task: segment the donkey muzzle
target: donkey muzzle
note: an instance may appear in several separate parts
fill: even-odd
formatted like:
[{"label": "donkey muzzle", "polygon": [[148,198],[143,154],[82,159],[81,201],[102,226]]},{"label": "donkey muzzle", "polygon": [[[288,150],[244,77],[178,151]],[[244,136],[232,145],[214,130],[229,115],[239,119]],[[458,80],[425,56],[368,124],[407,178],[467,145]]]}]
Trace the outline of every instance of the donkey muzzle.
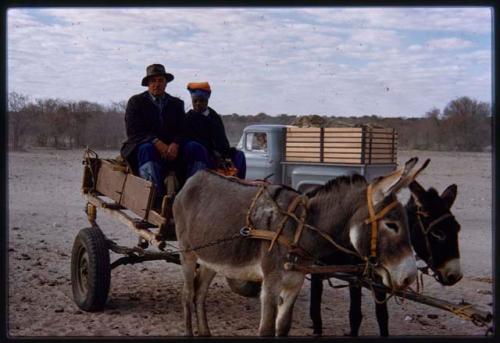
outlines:
[{"label": "donkey muzzle", "polygon": [[450,286],[453,285],[462,279],[463,275],[461,271],[460,260],[457,258],[449,261],[442,267],[437,269],[436,272],[437,278],[440,283],[446,286]]},{"label": "donkey muzzle", "polygon": [[385,286],[389,288],[401,289],[405,288],[415,282],[417,277],[417,270],[415,257],[411,254],[402,259],[399,263],[395,264],[390,264],[386,265],[382,263],[382,266],[376,267],[375,270],[382,278],[382,281]]}]

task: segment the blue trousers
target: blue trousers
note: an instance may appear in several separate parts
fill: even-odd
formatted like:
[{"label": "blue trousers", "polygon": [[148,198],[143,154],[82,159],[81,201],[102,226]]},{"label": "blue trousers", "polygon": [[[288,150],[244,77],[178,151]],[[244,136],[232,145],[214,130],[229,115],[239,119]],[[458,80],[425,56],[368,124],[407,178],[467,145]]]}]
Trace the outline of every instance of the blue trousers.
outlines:
[{"label": "blue trousers", "polygon": [[[208,150],[203,145],[193,141],[187,141],[182,148],[182,154],[186,169],[186,176],[189,177],[193,175],[198,171],[204,169],[214,169],[217,167],[213,158],[209,154]],[[246,160],[243,152],[235,149],[231,149],[230,157],[234,165],[238,170],[237,177],[243,179],[246,177]]]},{"label": "blue trousers", "polygon": [[175,163],[161,158],[159,153],[152,143],[144,143],[139,145],[137,154],[138,158],[138,168],[140,177],[150,181],[154,184],[156,192],[156,196],[162,198],[165,194],[164,179],[168,170],[175,170]]}]

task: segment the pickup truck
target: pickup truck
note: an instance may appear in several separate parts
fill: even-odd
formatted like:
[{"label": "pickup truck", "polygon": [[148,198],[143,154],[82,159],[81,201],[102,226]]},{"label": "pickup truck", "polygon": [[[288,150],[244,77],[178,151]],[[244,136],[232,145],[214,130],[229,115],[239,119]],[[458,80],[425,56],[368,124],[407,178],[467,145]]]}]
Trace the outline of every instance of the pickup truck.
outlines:
[{"label": "pickup truck", "polygon": [[245,128],[237,146],[246,155],[247,169],[246,179],[266,179],[272,183],[288,185],[301,192],[305,192],[312,188],[325,183],[336,176],[349,175],[356,173],[362,175],[369,181],[376,177],[389,173],[397,167],[397,135],[393,129],[379,129],[366,126],[347,128],[302,128],[286,125],[250,125]]}]

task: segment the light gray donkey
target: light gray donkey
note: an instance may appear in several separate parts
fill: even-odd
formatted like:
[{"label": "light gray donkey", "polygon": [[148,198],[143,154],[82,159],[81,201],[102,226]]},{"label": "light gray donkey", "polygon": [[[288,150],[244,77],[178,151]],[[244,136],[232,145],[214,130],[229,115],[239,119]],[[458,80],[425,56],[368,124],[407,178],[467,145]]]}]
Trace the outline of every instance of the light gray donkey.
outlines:
[{"label": "light gray donkey", "polygon": [[[282,244],[283,240],[296,242],[299,250],[309,255],[311,262],[331,254],[336,247],[324,237],[331,237],[335,243],[365,259],[375,253],[378,262],[373,269],[388,287],[403,288],[415,281],[417,271],[414,255],[410,244],[406,212],[397,199],[397,192],[408,185],[421,169],[412,173],[418,159],[414,157],[401,168],[368,184],[359,176],[346,177],[343,182],[329,183],[317,190],[307,203],[307,217],[304,225],[299,225],[297,220],[290,219],[285,213],[300,194],[291,188],[280,185],[254,185],[236,181],[209,171],[200,171],[190,178],[176,197],[173,208],[177,237],[181,254],[182,269],[185,280],[182,299],[186,336],[193,336],[191,316],[193,308],[196,314],[199,336],[210,336],[205,309],[205,300],[209,286],[217,272],[229,278],[262,282],[259,336],[287,336],[291,327],[293,307],[305,277],[304,273],[283,269],[290,256],[289,244]],[[253,231],[270,232],[281,231],[279,240],[270,248],[270,240],[239,237],[240,228],[247,226],[247,213],[251,221]],[[298,225],[303,230],[301,235],[294,236]],[[292,211],[299,218],[300,208]],[[375,232],[371,222],[377,223]]]}]

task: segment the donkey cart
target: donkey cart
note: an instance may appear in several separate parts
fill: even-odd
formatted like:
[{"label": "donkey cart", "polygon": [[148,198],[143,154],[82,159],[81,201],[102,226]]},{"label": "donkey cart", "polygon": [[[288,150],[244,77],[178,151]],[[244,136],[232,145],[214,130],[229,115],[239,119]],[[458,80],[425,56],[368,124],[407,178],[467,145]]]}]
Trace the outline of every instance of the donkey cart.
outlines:
[{"label": "donkey cart", "polygon": [[[155,194],[154,184],[133,174],[125,164],[117,159],[100,159],[93,150],[87,149],[83,161],[84,169],[82,187],[82,193],[86,200],[85,211],[91,226],[80,230],[74,241],[71,259],[71,280],[74,301],[80,309],[87,311],[99,311],[104,308],[109,292],[111,277],[111,270],[119,266],[157,260],[163,260],[180,265],[179,252],[166,250],[167,242],[176,240],[171,208],[176,190],[175,178],[170,174],[165,180],[167,194],[163,199],[161,209],[152,208]],[[96,221],[98,209],[125,224],[138,235],[138,245],[133,247],[120,246],[105,236]],[[233,292],[248,297],[256,296],[260,290],[260,284],[232,279],[227,279],[227,283]],[[123,256],[111,262],[110,251]],[[156,250],[148,249],[149,246],[156,246]]]}]

